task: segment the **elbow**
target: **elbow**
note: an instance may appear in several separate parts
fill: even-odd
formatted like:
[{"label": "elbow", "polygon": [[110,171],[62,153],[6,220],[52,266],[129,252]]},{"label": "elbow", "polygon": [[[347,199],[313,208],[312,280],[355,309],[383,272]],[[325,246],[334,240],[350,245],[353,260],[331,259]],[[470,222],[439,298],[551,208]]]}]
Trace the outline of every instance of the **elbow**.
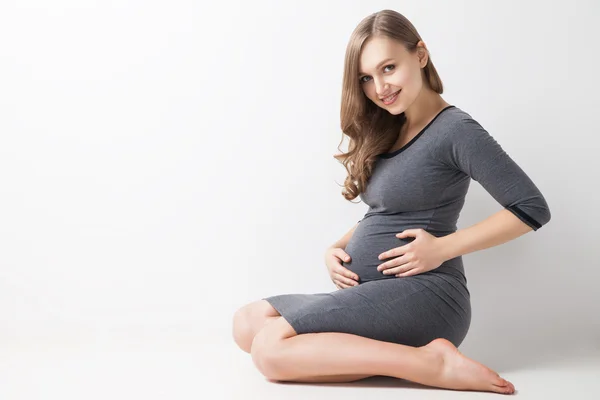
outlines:
[{"label": "elbow", "polygon": [[540,201],[537,205],[536,209],[538,213],[537,217],[538,223],[540,227],[545,225],[550,221],[552,216],[551,213],[550,209],[544,197],[542,196]]},{"label": "elbow", "polygon": [[551,219],[551,213],[547,203],[542,197],[540,201],[533,204],[518,204],[507,207],[506,208],[535,231],[548,223]]},{"label": "elbow", "polygon": [[545,208],[544,210],[539,212],[536,218],[536,224],[534,230],[537,230],[548,223],[551,219],[551,213],[549,209],[550,208]]},{"label": "elbow", "polygon": [[547,207],[546,206],[546,211],[544,215],[542,225],[544,225],[548,223],[551,219],[551,213],[549,208]]}]

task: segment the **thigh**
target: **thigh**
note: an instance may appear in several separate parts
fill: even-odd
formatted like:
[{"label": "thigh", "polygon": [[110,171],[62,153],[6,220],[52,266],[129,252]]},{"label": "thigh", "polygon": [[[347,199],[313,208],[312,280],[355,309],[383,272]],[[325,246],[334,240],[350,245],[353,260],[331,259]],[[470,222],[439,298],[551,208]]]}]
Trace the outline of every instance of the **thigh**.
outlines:
[{"label": "thigh", "polygon": [[280,316],[279,312],[265,300],[256,300],[244,306],[237,311],[236,316],[236,320],[238,321],[238,325],[243,325],[244,330],[249,331],[253,337],[260,329]]},{"label": "thigh", "polygon": [[277,317],[281,315],[268,301],[261,299],[262,300],[257,300],[250,303],[245,306],[244,307],[249,314],[254,317],[262,318]]},{"label": "thigh", "polygon": [[251,349],[251,345],[256,335],[260,330],[274,321],[281,317],[277,311],[265,300],[257,300],[242,307],[235,312],[233,319],[233,335],[235,342],[239,345],[241,349],[249,353]]},{"label": "thigh", "polygon": [[[453,286],[441,280],[438,287],[433,287],[429,281],[433,278],[416,276],[372,281],[350,288],[327,293],[307,295],[303,294],[293,294],[276,296],[269,299],[291,325],[297,334],[327,332],[337,332],[348,333],[378,340],[414,346],[422,346],[440,336],[459,344],[468,326],[468,301],[457,292],[453,292]],[[278,325],[284,333],[290,331],[279,322],[274,328]]]}]

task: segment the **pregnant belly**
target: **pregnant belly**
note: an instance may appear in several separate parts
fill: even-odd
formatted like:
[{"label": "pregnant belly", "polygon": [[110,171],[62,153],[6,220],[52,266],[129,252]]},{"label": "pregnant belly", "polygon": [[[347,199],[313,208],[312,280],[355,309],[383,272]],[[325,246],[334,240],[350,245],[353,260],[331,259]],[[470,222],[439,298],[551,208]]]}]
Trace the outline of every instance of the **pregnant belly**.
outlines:
[{"label": "pregnant belly", "polygon": [[343,266],[357,274],[361,283],[368,281],[382,279],[397,279],[394,274],[386,275],[381,271],[376,270],[379,265],[399,256],[387,258],[382,260],[378,259],[379,254],[392,249],[409,243],[414,240],[414,237],[398,238],[394,235],[402,231],[397,231],[373,233],[360,228],[360,224],[353,234],[345,249],[346,253],[351,257],[351,262],[342,262]]}]

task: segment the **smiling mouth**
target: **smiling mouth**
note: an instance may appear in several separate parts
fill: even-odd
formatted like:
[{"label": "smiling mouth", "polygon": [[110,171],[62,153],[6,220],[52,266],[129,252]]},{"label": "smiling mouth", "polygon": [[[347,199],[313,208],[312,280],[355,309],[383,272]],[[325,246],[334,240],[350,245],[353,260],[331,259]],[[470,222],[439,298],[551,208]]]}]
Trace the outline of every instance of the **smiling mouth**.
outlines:
[{"label": "smiling mouth", "polygon": [[398,90],[398,91],[392,94],[391,95],[381,99],[384,104],[389,104],[395,101],[401,90]]}]

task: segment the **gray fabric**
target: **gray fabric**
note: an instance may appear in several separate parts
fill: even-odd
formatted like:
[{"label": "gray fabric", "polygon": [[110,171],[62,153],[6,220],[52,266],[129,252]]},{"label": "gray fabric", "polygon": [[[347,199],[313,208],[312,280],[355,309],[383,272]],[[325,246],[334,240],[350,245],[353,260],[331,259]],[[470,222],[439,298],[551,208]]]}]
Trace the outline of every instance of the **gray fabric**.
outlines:
[{"label": "gray fabric", "polygon": [[422,346],[439,337],[445,338],[458,347],[466,336],[471,320],[470,292],[464,284],[450,275],[430,272],[409,277],[370,281],[351,288],[334,291],[330,293],[298,294],[282,294],[264,298],[288,321],[298,334],[326,332],[339,332],[353,334],[377,340],[414,346]]},{"label": "gray fabric", "polygon": [[353,260],[341,263],[360,277],[359,286],[327,293],[277,295],[264,298],[300,333],[336,331],[416,346],[426,343],[436,337],[445,337],[458,346],[467,332],[471,317],[470,299],[461,255],[446,261],[440,267],[423,274],[398,278],[393,275],[385,275],[376,269],[383,261],[377,258],[380,253],[413,241],[412,237],[400,239],[394,236],[406,229],[421,228],[439,238],[457,230],[456,224],[472,179],[478,182],[503,207],[511,212],[535,231],[548,222],[551,216],[547,202],[535,184],[487,131],[467,113],[452,105],[445,108],[408,143],[399,150],[378,155],[372,175],[365,190],[360,197],[369,207],[354,232],[345,250]]}]

